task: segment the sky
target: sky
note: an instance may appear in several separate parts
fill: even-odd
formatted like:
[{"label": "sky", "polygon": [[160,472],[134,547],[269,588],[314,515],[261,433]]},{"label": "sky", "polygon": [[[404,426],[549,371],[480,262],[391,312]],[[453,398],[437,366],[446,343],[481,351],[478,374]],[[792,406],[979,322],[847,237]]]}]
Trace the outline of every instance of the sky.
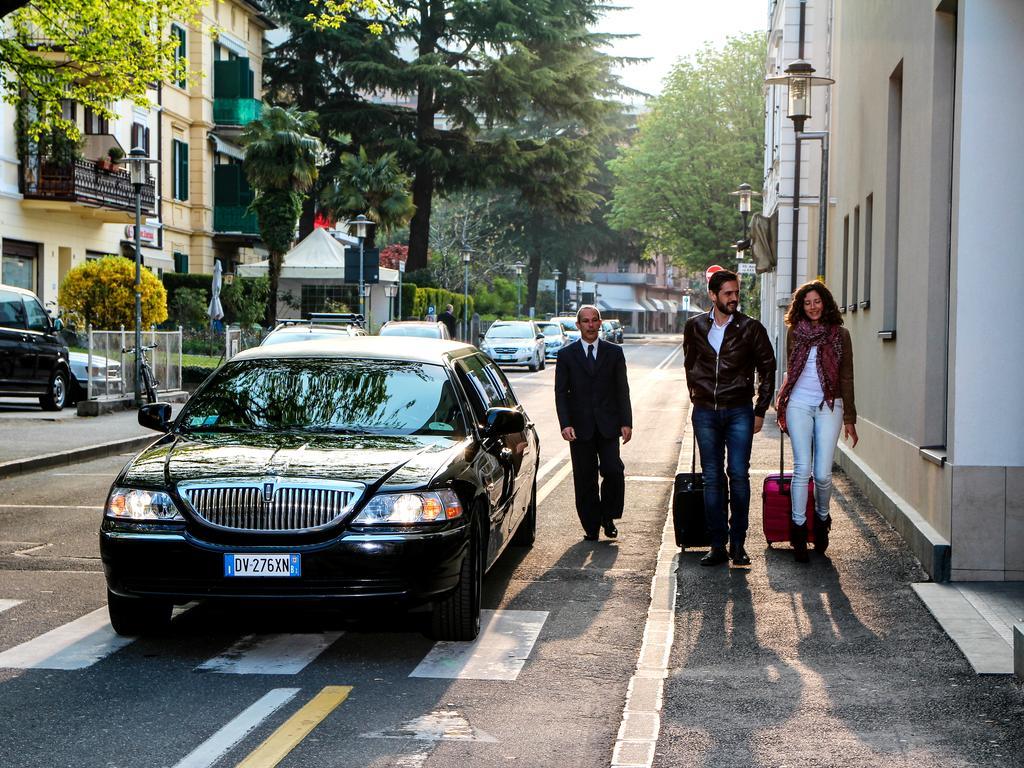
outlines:
[{"label": "sky", "polygon": [[625,85],[656,95],[661,91],[662,83],[676,61],[700,50],[707,41],[718,47],[730,36],[752,31],[767,29],[769,0],[611,0],[610,4],[623,6],[623,10],[609,12],[598,27],[598,31],[622,34],[635,33],[637,37],[616,41],[609,52],[617,56],[650,57],[650,61],[632,65],[618,72]]}]

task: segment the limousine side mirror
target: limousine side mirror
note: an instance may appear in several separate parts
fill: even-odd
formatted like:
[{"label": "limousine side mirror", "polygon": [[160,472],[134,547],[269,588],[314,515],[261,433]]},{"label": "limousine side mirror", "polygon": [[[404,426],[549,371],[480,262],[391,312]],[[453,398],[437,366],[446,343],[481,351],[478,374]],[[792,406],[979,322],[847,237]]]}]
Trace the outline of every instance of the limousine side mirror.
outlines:
[{"label": "limousine side mirror", "polygon": [[138,422],[141,426],[161,432],[165,433],[169,431],[169,423],[171,419],[171,405],[168,403],[153,403],[143,405],[140,409],[138,415]]},{"label": "limousine side mirror", "polygon": [[526,427],[526,421],[524,415],[519,411],[513,408],[501,407],[495,407],[487,410],[485,417],[485,425],[484,432],[486,436],[495,437],[524,431]]}]

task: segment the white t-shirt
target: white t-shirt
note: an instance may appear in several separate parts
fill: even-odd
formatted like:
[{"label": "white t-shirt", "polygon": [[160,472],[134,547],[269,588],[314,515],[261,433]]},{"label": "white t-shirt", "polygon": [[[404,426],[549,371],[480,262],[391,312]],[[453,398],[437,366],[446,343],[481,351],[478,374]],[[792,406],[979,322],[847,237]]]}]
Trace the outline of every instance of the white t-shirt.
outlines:
[{"label": "white t-shirt", "polygon": [[724,336],[725,331],[727,327],[733,320],[733,315],[729,315],[728,321],[720,327],[715,320],[714,309],[710,314],[712,321],[708,336],[708,340],[710,344],[716,352],[716,354],[720,354],[720,349]]},{"label": "white t-shirt", "polygon": [[818,375],[816,363],[817,347],[813,345],[809,352],[806,363],[790,394],[790,402],[816,407],[824,401],[824,393]]}]

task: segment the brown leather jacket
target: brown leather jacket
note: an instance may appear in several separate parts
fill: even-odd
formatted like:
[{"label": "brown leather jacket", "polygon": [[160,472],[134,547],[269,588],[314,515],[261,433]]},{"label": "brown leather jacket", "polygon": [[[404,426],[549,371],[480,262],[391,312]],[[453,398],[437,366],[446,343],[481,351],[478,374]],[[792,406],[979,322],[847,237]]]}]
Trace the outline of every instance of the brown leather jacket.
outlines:
[{"label": "brown leather jacket", "polygon": [[754,408],[755,416],[763,417],[771,403],[773,393],[776,362],[774,351],[765,328],[756,320],[736,311],[724,334],[719,355],[707,340],[712,320],[709,312],[690,318],[684,329],[684,364],[691,401],[696,404],[717,410],[749,405],[754,395],[754,373],[758,376],[757,398]]}]

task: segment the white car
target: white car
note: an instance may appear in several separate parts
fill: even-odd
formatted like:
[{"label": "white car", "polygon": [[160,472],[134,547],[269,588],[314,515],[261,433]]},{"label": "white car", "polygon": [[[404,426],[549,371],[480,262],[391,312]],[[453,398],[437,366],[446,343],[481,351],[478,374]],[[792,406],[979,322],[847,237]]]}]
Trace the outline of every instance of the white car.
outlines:
[{"label": "white car", "polygon": [[496,321],[488,329],[481,343],[481,350],[497,363],[507,365],[526,365],[531,372],[545,368],[546,355],[544,337],[533,321]]},{"label": "white car", "polygon": [[87,375],[89,364],[89,357],[87,353],[81,352],[68,352],[68,362],[72,377],[69,402],[77,402],[86,399],[88,380],[92,379],[92,395],[97,396],[119,394],[123,393],[123,384],[121,376],[121,367],[119,361],[93,354],[91,361],[91,369]]},{"label": "white car", "polygon": [[552,321],[537,321],[536,324],[541,333],[545,336],[544,344],[546,357],[550,359],[556,358],[561,349],[571,342],[560,324]]},{"label": "white car", "polygon": [[561,316],[552,318],[550,322],[559,323],[570,342],[574,341],[580,338],[580,332],[577,326],[575,316]]}]

